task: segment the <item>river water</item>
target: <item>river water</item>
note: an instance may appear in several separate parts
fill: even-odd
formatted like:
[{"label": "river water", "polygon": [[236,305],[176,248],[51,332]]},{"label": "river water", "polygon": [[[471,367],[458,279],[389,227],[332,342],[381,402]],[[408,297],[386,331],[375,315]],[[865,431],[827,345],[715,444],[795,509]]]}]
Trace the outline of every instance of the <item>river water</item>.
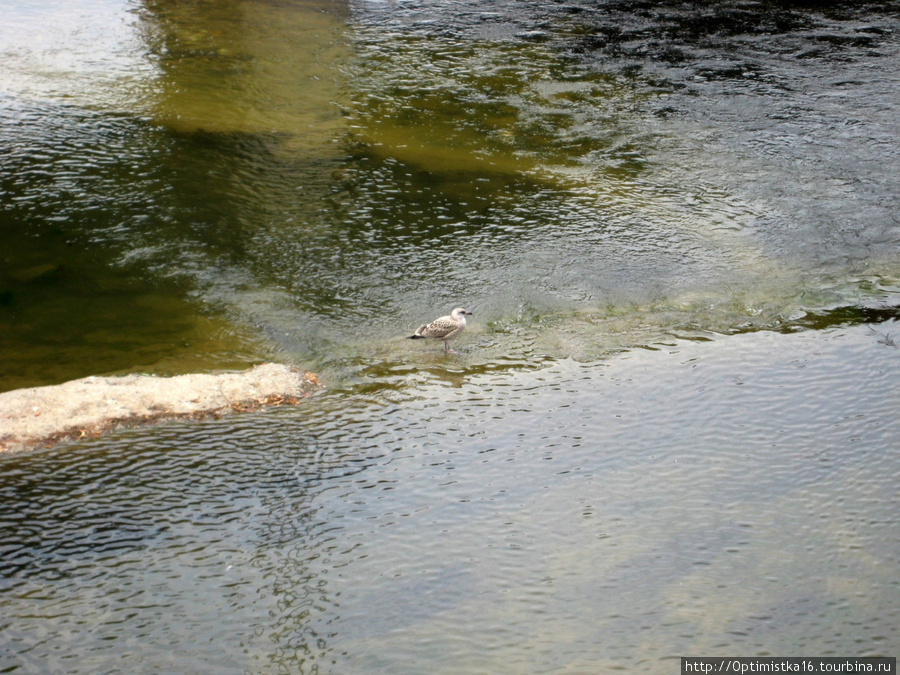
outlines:
[{"label": "river water", "polygon": [[[301,406],[216,421],[170,423],[2,460],[0,475],[0,668],[3,672],[596,673],[613,671],[676,672],[679,655],[897,655],[898,603],[899,353],[894,338],[900,287],[900,121],[900,19],[891,4],[832,4],[820,10],[750,2],[702,8],[678,3],[196,2],[85,0],[75,3],[17,3],[0,26],[0,330],[2,390],[109,372],[179,373],[282,359],[319,372],[328,391]],[[452,358],[435,345],[401,339],[419,324],[460,304],[475,313]]]}]

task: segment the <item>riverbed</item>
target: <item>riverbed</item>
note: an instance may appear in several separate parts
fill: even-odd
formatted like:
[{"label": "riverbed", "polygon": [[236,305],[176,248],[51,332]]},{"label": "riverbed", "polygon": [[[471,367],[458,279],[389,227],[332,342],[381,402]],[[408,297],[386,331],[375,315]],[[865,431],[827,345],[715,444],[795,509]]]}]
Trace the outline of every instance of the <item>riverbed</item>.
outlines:
[{"label": "riverbed", "polygon": [[[900,272],[898,79],[900,23],[888,4],[832,4],[822,11],[744,2],[698,7],[620,3],[223,2],[214,4],[87,0],[18,6],[0,29],[0,219],[0,335],[3,391],[97,375],[235,370],[272,359],[317,372],[327,389],[297,406],[219,420],[174,421],[0,460],[1,671],[14,672],[598,673],[615,670],[674,673],[681,655],[896,655],[898,615],[897,477]],[[474,313],[452,357],[439,344],[404,340],[417,326],[459,305]]]}]

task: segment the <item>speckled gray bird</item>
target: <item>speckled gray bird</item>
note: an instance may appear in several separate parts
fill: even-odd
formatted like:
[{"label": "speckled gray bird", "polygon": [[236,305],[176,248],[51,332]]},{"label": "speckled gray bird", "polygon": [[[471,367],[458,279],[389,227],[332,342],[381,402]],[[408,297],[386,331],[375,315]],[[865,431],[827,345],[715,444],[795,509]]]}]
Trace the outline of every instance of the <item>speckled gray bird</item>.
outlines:
[{"label": "speckled gray bird", "polygon": [[456,354],[454,350],[450,348],[450,342],[462,334],[466,327],[466,317],[473,314],[462,308],[454,308],[450,315],[441,317],[419,327],[408,339],[438,339],[443,340],[445,354]]}]

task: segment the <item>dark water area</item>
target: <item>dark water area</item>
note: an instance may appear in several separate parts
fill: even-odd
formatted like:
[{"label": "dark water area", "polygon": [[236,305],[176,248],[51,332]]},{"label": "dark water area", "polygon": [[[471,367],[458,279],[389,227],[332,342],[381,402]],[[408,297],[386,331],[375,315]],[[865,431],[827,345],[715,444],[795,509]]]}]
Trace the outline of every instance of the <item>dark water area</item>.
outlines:
[{"label": "dark water area", "polygon": [[[182,267],[190,269],[192,253],[183,242],[192,226],[163,215],[172,205],[159,204],[179,181],[173,166],[145,167],[144,154],[171,143],[149,133],[153,148],[144,145],[146,131],[127,118],[109,120],[93,113],[62,108],[55,111],[49,125],[41,109],[6,109],[18,122],[4,127],[8,149],[0,182],[5,199],[2,310],[4,317],[2,336],[4,388],[48,384],[102,372],[148,368],[177,354],[190,367],[216,366],[233,358],[239,364],[250,356],[253,342],[247,331],[227,323],[190,300],[197,283],[165,268],[164,255],[174,256]],[[211,361],[203,356],[203,351],[216,353]],[[172,243],[182,240],[177,252]],[[191,209],[178,209],[182,217]]]},{"label": "dark water area", "polygon": [[[599,673],[617,670],[672,673],[684,654],[896,655],[900,569],[897,526],[900,245],[900,15],[894,3],[390,2],[83,0],[76,3],[21,3],[7,10],[0,33],[0,391],[107,373],[179,374],[279,360],[319,372],[327,391],[298,407],[216,421],[168,423],[0,460],[0,672]],[[475,313],[451,358],[435,345],[401,339],[419,325],[457,306]]]}]

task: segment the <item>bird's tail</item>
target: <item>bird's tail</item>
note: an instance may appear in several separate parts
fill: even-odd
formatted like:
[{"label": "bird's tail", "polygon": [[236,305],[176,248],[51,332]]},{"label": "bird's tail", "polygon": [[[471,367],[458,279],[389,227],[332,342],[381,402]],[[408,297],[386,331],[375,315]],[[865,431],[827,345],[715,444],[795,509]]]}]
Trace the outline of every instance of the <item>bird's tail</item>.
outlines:
[{"label": "bird's tail", "polygon": [[421,335],[421,333],[427,326],[427,324],[420,326],[413,335],[409,336],[408,335],[408,339],[424,339],[424,336]]}]

